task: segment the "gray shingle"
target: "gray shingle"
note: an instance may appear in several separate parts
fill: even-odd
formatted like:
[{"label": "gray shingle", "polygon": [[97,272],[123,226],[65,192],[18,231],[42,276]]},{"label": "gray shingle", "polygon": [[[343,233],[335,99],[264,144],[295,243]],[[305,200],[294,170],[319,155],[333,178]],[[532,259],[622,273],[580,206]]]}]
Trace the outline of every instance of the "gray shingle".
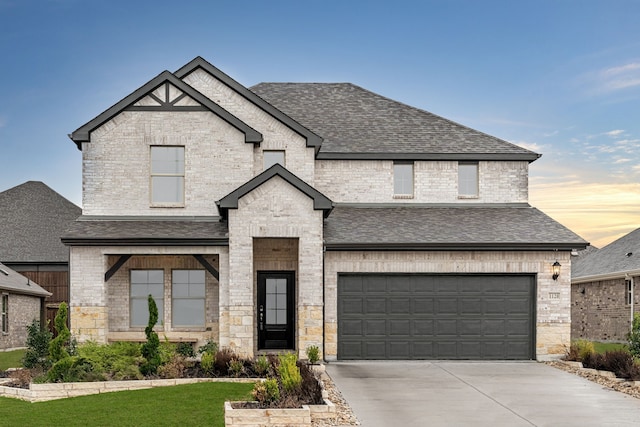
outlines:
[{"label": "gray shingle", "polygon": [[[636,271],[640,270],[640,227],[606,246],[598,250],[574,259],[572,266],[572,278],[576,279],[584,277],[607,274],[618,273],[623,273],[627,271]],[[628,257],[627,254],[633,254]]]},{"label": "gray shingle", "polygon": [[303,125],[324,138],[320,151],[320,157],[329,153],[402,154],[465,154],[474,155],[485,154],[519,156],[533,160],[539,155],[500,139],[461,125],[431,113],[384,97],[349,83],[261,83],[249,89]]},{"label": "gray shingle", "polygon": [[337,206],[325,221],[325,238],[327,247],[353,246],[364,245],[374,247],[406,247],[463,248],[472,247],[485,248],[489,247],[504,248],[514,247],[529,248],[548,248],[580,249],[585,247],[587,243],[577,235],[538,210],[527,205],[507,206],[496,207],[466,206],[367,207]]},{"label": "gray shingle", "polygon": [[51,296],[52,294],[41,287],[36,283],[32,281],[11,269],[0,263],[0,290],[7,291],[12,293],[25,294],[45,297],[47,296]]},{"label": "gray shingle", "polygon": [[0,261],[7,263],[19,263],[23,262],[36,263],[68,263],[69,250],[61,243],[60,238],[64,231],[75,219],[81,215],[81,208],[72,203],[40,181],[29,181],[0,193]]},{"label": "gray shingle", "polygon": [[73,223],[69,229],[64,233],[63,240],[66,244],[119,244],[123,245],[134,244],[223,244],[228,240],[227,224],[216,220],[133,220],[128,221],[120,220],[89,220],[83,219]]}]

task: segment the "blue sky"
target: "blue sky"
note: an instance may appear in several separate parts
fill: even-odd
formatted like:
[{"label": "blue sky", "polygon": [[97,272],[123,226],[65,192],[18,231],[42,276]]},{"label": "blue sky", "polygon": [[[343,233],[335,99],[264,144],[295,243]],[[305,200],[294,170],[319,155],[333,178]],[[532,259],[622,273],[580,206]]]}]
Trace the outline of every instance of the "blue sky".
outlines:
[{"label": "blue sky", "polygon": [[599,247],[640,226],[640,1],[510,1],[443,0],[403,1],[241,1],[182,1],[0,0],[0,192],[28,180],[41,180],[72,201],[81,205],[81,155],[67,135],[167,68],[173,72],[199,54],[247,87],[263,81],[350,82],[539,152],[544,156],[530,166],[530,202]]}]

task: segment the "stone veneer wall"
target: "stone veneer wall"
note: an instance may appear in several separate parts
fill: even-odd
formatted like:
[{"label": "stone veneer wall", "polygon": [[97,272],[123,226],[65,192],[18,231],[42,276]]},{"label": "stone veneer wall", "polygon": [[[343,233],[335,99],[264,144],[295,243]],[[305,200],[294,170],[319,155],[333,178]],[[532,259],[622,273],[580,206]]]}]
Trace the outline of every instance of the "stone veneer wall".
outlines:
[{"label": "stone veneer wall", "polygon": [[350,203],[388,203],[392,202],[403,203],[411,202],[420,203],[528,203],[528,162],[502,161],[479,161],[479,198],[458,198],[458,161],[414,161],[414,184],[415,192],[413,198],[394,198],[393,171],[393,161],[387,160],[318,160],[316,163],[315,188],[335,202]]},{"label": "stone veneer wall", "polygon": [[[177,341],[181,340],[196,341],[201,344],[210,339],[218,340],[218,317],[220,301],[225,298],[223,290],[228,284],[228,247],[197,246],[191,247],[149,247],[72,247],[70,253],[70,329],[80,342],[91,340],[103,343],[115,340],[133,340],[145,337],[143,331],[127,329],[125,318],[129,315],[122,313],[123,308],[128,311],[128,269],[134,266],[163,261],[167,270],[177,265],[202,267],[199,263],[195,264],[190,261],[192,254],[200,254],[210,261],[217,259],[218,263],[213,265],[219,267],[219,284],[215,286],[215,280],[207,272],[207,328],[195,330],[169,330],[170,323],[164,328],[158,327],[168,339]],[[103,276],[113,261],[121,254],[134,254],[106,284]],[[165,320],[168,313],[167,304],[170,308],[170,298],[166,300],[169,289],[165,288]],[[156,258],[150,255],[160,255]]]},{"label": "stone veneer wall", "polygon": [[[626,341],[626,336],[630,329],[631,323],[631,307],[625,303],[625,296],[627,289],[624,278],[576,284],[572,285],[571,296],[572,303],[571,308],[572,321],[571,334],[572,339],[584,339],[600,341]],[[634,313],[640,313],[640,298],[637,285],[634,294]],[[640,277],[635,277],[635,283],[640,283]]]},{"label": "stone veneer wall", "polygon": [[[536,355],[538,359],[546,359],[563,355],[570,344],[571,321],[570,314],[570,254],[566,252],[527,252],[523,251],[501,252],[460,251],[456,252],[352,252],[327,251],[325,260],[325,360],[333,360],[337,359],[337,289],[338,273],[506,273],[522,273],[537,274],[536,329]],[[562,264],[562,273],[556,282],[551,278],[551,266],[556,259]]]},{"label": "stone veneer wall", "polygon": [[18,348],[26,346],[27,332],[26,327],[31,324],[34,319],[40,321],[41,319],[41,301],[40,297],[4,292],[0,290],[0,296],[4,294],[8,294],[8,314],[9,328],[7,333],[0,332],[0,350],[4,350]]},{"label": "stone veneer wall", "polygon": [[229,346],[238,352],[248,355],[254,355],[256,330],[255,319],[254,240],[258,238],[290,238],[298,240],[297,303],[296,347],[300,356],[304,356],[304,349],[310,344],[322,346],[322,268],[323,228],[322,211],[313,209],[313,201],[281,178],[276,176],[240,199],[237,209],[229,210],[229,273],[228,300],[221,300],[221,310],[220,345]]}]

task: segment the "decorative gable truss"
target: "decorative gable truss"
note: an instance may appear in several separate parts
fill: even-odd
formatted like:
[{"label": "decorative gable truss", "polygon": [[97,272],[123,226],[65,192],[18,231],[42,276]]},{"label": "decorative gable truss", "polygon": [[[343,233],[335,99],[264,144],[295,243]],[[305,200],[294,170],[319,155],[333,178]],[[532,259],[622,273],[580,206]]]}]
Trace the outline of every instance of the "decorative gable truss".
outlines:
[{"label": "decorative gable truss", "polygon": [[245,135],[245,142],[259,144],[263,139],[262,134],[254,129],[184,82],[168,71],[164,71],[153,79],[69,135],[81,151],[83,142],[91,142],[91,132],[98,128],[123,111],[210,111],[237,129]]}]

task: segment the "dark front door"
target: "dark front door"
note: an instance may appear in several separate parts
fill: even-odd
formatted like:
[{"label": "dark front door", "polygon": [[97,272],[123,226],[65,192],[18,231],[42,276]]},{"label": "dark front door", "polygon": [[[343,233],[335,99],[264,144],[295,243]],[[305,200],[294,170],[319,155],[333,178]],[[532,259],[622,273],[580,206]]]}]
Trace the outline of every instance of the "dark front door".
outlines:
[{"label": "dark front door", "polygon": [[257,289],[258,305],[257,317],[258,321],[258,349],[294,349],[294,331],[295,307],[294,303],[295,293],[295,272],[281,271],[275,272],[258,272],[258,285]]}]

